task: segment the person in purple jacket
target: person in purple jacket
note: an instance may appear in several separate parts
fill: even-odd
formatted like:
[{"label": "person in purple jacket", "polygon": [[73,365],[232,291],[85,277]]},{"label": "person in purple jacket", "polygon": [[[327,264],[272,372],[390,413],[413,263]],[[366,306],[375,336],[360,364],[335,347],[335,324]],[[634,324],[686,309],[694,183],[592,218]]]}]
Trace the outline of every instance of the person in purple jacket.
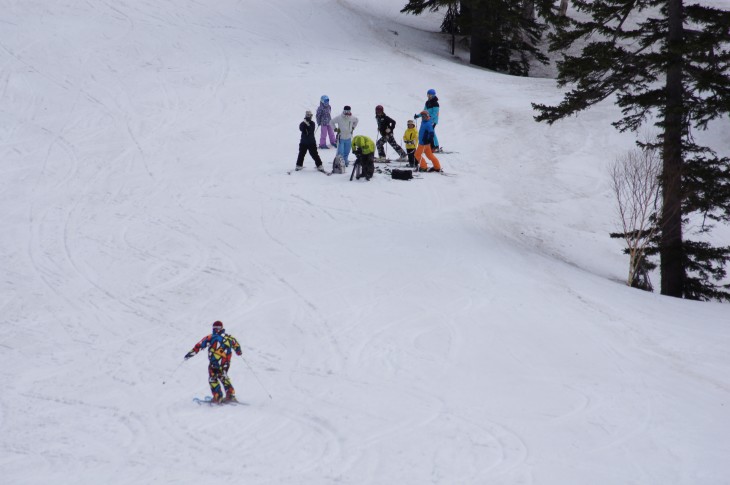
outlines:
[{"label": "person in purple jacket", "polygon": [[327,95],[323,95],[320,100],[320,104],[316,112],[316,123],[320,126],[321,130],[319,145],[319,149],[328,149],[327,142],[327,136],[329,136],[330,144],[336,148],[336,140],[333,128],[331,124],[331,107],[329,104],[329,98]]}]

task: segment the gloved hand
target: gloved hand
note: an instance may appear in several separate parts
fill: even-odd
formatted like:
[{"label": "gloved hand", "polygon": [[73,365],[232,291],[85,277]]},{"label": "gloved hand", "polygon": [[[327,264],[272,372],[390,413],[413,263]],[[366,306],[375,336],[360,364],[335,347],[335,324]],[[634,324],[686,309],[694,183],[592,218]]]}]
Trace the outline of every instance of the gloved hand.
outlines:
[{"label": "gloved hand", "polygon": [[438,123],[434,123],[433,126],[434,130],[436,128],[437,124]]},{"label": "gloved hand", "polygon": [[186,354],[184,358],[184,360],[187,360],[196,355],[194,351],[191,350],[191,351]]},{"label": "gloved hand", "polygon": [[334,129],[335,133],[340,133],[340,131],[339,127],[338,127]]}]

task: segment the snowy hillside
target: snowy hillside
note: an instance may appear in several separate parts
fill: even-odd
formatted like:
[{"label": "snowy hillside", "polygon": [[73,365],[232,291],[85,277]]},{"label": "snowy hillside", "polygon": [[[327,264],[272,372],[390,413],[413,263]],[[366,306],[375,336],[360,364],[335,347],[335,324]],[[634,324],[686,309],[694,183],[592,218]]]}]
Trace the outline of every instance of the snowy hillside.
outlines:
[{"label": "snowy hillside", "polygon": [[[619,243],[607,237],[617,227],[604,166],[633,145],[633,138],[610,128],[617,111],[609,102],[553,127],[533,122],[530,101],[555,102],[561,97],[552,80],[515,78],[477,69],[451,58],[435,31],[439,19],[401,16],[396,0],[122,1],[115,2],[7,0],[0,16],[0,265],[0,482],[10,484],[396,484],[401,485],[730,484],[730,319],[727,305],[682,301],[629,289],[623,283],[627,264]],[[438,133],[443,146],[457,152],[439,157],[450,177],[430,173],[407,183],[378,174],[369,182],[319,174],[308,157],[303,172],[293,173],[301,118],[327,93],[336,113],[349,104],[360,121],[357,133],[375,137],[374,106],[380,103],[397,122],[398,139],[412,115],[421,110],[429,87],[437,90],[442,106]],[[229,372],[243,406],[199,407],[191,399],[209,394],[205,354],[183,362],[183,356],[207,333],[215,319],[242,342],[245,360],[236,357]],[[718,127],[706,135],[730,153],[730,142]],[[322,150],[328,166],[335,153]]]}]

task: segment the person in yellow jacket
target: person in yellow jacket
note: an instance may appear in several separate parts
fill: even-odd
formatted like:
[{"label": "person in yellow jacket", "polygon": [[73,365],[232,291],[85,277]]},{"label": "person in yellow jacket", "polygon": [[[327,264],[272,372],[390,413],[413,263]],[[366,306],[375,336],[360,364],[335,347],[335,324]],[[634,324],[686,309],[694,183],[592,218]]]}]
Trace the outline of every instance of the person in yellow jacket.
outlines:
[{"label": "person in yellow jacket", "polygon": [[356,163],[360,167],[357,171],[357,180],[364,176],[368,182],[374,173],[374,161],[375,143],[369,137],[362,135],[357,135],[352,140],[352,150],[356,157]]},{"label": "person in yellow jacket", "polygon": [[406,150],[408,158],[409,167],[415,167],[416,165],[415,152],[417,148],[418,144],[418,132],[415,127],[415,122],[412,120],[408,120],[407,125],[408,127],[404,133],[403,138],[404,143]]}]

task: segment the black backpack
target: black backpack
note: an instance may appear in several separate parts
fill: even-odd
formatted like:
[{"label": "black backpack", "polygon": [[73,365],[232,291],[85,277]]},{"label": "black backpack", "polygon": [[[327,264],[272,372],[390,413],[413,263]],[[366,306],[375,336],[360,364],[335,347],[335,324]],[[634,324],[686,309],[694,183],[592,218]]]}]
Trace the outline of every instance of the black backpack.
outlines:
[{"label": "black backpack", "polygon": [[403,169],[393,169],[391,172],[391,178],[397,180],[411,180],[413,177],[413,173],[411,170]]}]

